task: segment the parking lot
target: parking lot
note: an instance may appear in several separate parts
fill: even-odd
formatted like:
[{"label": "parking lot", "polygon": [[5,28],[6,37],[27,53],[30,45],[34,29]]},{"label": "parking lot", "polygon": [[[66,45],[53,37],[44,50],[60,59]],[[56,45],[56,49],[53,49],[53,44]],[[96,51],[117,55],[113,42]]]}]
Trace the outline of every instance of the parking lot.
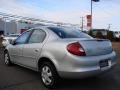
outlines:
[{"label": "parking lot", "polygon": [[[48,90],[41,84],[40,80],[39,75],[38,73],[28,69],[15,65],[14,65],[10,67],[6,66],[3,61],[3,49],[0,48],[0,90]],[[106,73],[101,75],[98,77],[84,79],[72,80],[62,80],[61,82],[55,90],[91,90],[120,90],[120,53],[117,53],[117,59],[118,63],[117,64],[112,71]]]}]

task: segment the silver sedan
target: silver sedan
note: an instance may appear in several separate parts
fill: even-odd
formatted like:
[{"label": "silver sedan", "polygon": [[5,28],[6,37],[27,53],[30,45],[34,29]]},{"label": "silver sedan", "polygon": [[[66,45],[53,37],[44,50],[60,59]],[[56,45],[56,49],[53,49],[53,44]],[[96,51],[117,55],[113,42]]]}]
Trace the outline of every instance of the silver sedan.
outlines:
[{"label": "silver sedan", "polygon": [[37,28],[31,29],[25,32],[21,35],[14,41],[13,40],[12,44],[7,46],[4,52],[4,60],[6,65],[17,64],[30,69],[37,71],[39,71],[41,80],[43,84],[44,85],[48,88],[52,88],[55,87],[60,77],[63,78],[83,78],[87,77],[94,76],[107,71],[111,69],[116,63],[116,55],[112,48],[111,42],[109,40],[101,39],[97,39],[93,38],[86,34],[80,31],[73,28],[64,27],[52,26],[42,26]]}]

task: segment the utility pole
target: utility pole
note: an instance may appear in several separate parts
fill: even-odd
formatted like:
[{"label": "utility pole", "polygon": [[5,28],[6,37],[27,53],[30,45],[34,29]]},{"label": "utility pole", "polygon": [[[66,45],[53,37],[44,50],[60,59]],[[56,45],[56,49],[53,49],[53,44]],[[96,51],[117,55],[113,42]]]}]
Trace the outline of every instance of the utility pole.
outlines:
[{"label": "utility pole", "polygon": [[112,24],[108,24],[108,32],[110,29]]},{"label": "utility pole", "polygon": [[84,23],[84,17],[81,17],[81,29],[83,32],[84,25],[83,27]]},{"label": "utility pole", "polygon": [[4,35],[7,35],[6,26],[6,17],[3,17],[4,23]]},{"label": "utility pole", "polygon": [[92,30],[93,24],[93,0],[91,0],[91,26],[90,30]]}]

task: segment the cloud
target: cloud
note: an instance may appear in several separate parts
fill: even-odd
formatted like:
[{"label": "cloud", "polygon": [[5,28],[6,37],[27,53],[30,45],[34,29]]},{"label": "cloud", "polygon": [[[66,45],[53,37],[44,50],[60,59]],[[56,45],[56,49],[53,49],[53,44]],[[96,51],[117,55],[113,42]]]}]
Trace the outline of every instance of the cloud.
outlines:
[{"label": "cloud", "polygon": [[[71,0],[71,2],[69,2],[69,0],[61,0],[55,0],[54,4],[56,4],[60,5],[61,9],[60,7],[59,10],[56,10],[59,8],[57,8],[54,6],[49,8],[49,7],[44,8],[41,6],[40,6],[41,4],[36,5],[38,1],[40,2],[43,1],[47,4],[44,5],[48,6],[46,5],[50,3],[51,3],[52,0],[40,0],[42,1],[37,0],[29,0],[31,1],[26,0],[26,1],[30,3],[23,2],[24,0],[0,0],[0,12],[8,13],[23,16],[37,18],[39,18],[52,21],[61,22],[80,24],[81,19],[80,18],[81,16],[85,16],[84,17],[88,14],[90,14],[90,5],[88,1],[89,0],[82,0],[84,1],[78,0]],[[106,28],[108,23],[114,25],[114,27],[119,27],[119,25],[120,17],[119,19],[120,5],[119,7],[120,1],[118,0],[100,0],[102,1],[98,3],[94,3],[93,14],[93,23],[95,28]],[[75,6],[71,7],[69,7],[73,5]],[[82,2],[84,3],[81,4],[81,2]],[[67,3],[65,4],[61,4],[64,3]],[[60,2],[62,3],[60,4],[59,4]],[[74,2],[74,4],[71,3]],[[61,5],[62,5],[64,6],[62,7]],[[53,9],[54,7],[55,9],[55,10]],[[79,4],[80,3],[80,6]]]},{"label": "cloud", "polygon": [[[18,15],[31,17],[35,17],[39,14],[35,14],[37,13],[37,10],[31,6],[32,7],[28,6],[25,6],[17,0],[0,0],[0,11],[2,11],[6,13],[13,14],[17,14]],[[39,17],[40,17],[40,16],[39,15]]]},{"label": "cloud", "polygon": [[112,24],[113,27],[111,28],[114,29],[115,27],[120,28],[119,25],[120,18],[119,17],[120,7],[118,3],[112,3],[109,8],[105,8],[104,6],[99,7],[100,9],[99,10],[95,10],[94,12],[93,19],[93,23],[96,25],[93,25],[97,28],[107,28],[108,23],[109,24]]},{"label": "cloud", "polygon": [[[43,10],[40,8],[38,8],[34,6],[26,6],[22,3],[17,0],[0,0],[0,9],[1,9],[0,11],[6,12],[7,13],[19,15],[24,16],[39,18],[53,21],[62,22],[76,23],[80,23],[80,16],[86,15],[83,13],[87,13],[88,11],[89,10],[85,10],[81,12],[79,12],[76,10],[60,10],[58,11],[54,10],[56,11]],[[46,0],[46,2],[50,2],[50,0]],[[60,2],[60,0],[56,0],[59,2]],[[67,0],[63,0],[65,1]]]}]

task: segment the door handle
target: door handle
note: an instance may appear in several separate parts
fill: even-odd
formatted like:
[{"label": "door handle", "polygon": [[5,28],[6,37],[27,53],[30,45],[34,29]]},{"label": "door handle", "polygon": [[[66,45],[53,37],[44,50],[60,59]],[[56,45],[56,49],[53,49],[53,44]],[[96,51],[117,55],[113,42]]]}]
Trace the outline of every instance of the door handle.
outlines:
[{"label": "door handle", "polygon": [[39,52],[38,48],[37,50],[36,48],[35,52]]}]

